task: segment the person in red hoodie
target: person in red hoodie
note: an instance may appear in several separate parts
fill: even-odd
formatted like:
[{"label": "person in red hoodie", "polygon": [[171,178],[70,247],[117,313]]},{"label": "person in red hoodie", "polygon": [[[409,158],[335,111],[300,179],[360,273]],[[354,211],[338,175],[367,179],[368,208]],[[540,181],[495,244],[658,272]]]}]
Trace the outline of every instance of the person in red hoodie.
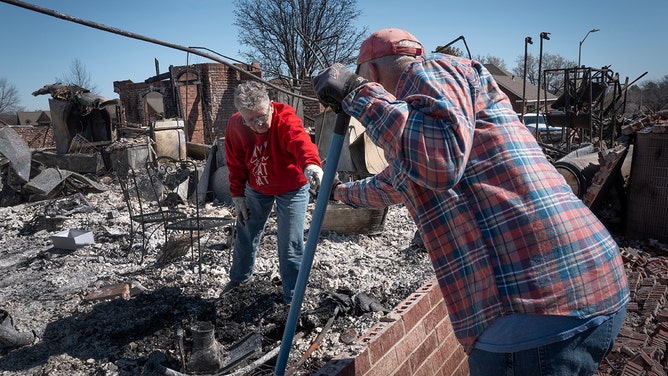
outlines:
[{"label": "person in red hoodie", "polygon": [[291,301],[304,252],[304,225],[309,196],[309,189],[318,190],[323,173],[317,146],[312,142],[294,108],[287,104],[271,101],[265,84],[252,80],[239,85],[234,92],[234,104],[238,112],[232,115],[228,123],[225,136],[226,160],[229,171],[230,191],[236,211],[237,221],[230,280],[223,290],[222,295],[247,282],[252,278],[256,256],[266,223],[275,203],[276,207],[278,258],[283,291],[283,300],[286,304]]}]

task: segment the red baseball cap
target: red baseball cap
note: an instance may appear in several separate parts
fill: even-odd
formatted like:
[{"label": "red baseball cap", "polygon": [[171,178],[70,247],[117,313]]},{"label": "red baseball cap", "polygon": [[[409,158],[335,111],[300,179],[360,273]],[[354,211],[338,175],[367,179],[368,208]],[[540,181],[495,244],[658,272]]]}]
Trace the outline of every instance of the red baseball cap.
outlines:
[{"label": "red baseball cap", "polygon": [[417,56],[422,55],[424,49],[421,43],[411,34],[404,30],[396,28],[386,28],[372,33],[361,45],[357,61],[357,66],[370,60],[381,57],[391,55],[400,55]]}]

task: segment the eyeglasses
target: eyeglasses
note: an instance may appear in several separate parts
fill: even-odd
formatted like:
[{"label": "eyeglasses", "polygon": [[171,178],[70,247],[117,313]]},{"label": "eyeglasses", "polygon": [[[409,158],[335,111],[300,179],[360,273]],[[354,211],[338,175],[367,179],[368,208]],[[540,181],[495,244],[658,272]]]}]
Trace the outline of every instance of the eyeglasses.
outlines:
[{"label": "eyeglasses", "polygon": [[259,126],[267,123],[272,113],[271,101],[269,103],[266,115],[256,117],[256,118],[248,120],[242,117],[242,123],[247,126],[251,127],[254,126]]}]

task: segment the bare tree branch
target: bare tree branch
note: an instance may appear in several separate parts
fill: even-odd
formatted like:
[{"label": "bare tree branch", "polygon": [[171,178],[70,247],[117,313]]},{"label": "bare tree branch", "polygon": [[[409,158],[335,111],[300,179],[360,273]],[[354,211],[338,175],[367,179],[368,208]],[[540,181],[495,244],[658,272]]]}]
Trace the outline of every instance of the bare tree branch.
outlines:
[{"label": "bare tree branch", "polygon": [[93,93],[97,93],[98,89],[96,85],[92,83],[92,79],[91,75],[87,70],[84,64],[80,59],[76,58],[71,62],[69,69],[69,74],[56,80],[66,85],[75,85],[88,90]]},{"label": "bare tree branch", "polygon": [[658,81],[647,81],[642,86],[642,106],[645,111],[649,113],[654,113],[664,109],[668,108],[668,74]]},{"label": "bare tree branch", "polygon": [[[563,90],[564,80],[564,74],[563,69],[577,66],[576,62],[567,60],[560,55],[545,53],[543,54],[541,71],[545,74],[545,77],[541,77],[541,84],[546,91],[556,94]],[[538,81],[538,57],[528,54],[527,57],[527,81],[535,85]],[[524,56],[521,55],[516,58],[516,66],[512,69],[512,73],[521,78],[524,72]]]},{"label": "bare tree branch", "polygon": [[358,31],[353,26],[359,14],[357,0],[236,0],[235,24],[239,29],[239,42],[248,48],[240,53],[247,59],[260,62],[267,76],[285,78],[287,83],[292,86],[299,86],[301,80],[308,80],[313,73],[325,68],[323,64],[332,64],[337,61],[347,65],[354,63],[360,43],[367,32],[366,28]]},{"label": "bare tree branch", "polygon": [[20,98],[17,90],[15,86],[9,83],[6,78],[0,76],[0,113],[13,112],[19,110]]}]

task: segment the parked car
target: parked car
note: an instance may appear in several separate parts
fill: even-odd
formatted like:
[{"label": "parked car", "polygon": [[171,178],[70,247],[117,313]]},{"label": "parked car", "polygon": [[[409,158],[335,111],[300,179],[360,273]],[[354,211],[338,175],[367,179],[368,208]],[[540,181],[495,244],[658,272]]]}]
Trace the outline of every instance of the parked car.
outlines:
[{"label": "parked car", "polygon": [[523,119],[521,114],[518,115],[525,125],[530,132],[535,135],[536,133],[536,126],[538,126],[538,132],[539,132],[541,141],[546,142],[551,142],[558,141],[561,137],[562,128],[556,127],[550,127],[547,123],[545,114],[541,113],[525,113]]}]

